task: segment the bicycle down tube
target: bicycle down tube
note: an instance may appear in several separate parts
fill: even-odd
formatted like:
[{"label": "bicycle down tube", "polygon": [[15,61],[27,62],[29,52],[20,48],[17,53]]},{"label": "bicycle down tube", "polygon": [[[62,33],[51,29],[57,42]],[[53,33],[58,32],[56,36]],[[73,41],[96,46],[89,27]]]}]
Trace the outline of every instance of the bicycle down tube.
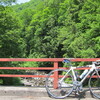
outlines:
[{"label": "bicycle down tube", "polygon": [[95,69],[96,71],[96,67],[94,63],[91,68],[90,68],[88,72],[80,82],[81,85],[83,82],[84,82],[88,75],[90,75]]}]

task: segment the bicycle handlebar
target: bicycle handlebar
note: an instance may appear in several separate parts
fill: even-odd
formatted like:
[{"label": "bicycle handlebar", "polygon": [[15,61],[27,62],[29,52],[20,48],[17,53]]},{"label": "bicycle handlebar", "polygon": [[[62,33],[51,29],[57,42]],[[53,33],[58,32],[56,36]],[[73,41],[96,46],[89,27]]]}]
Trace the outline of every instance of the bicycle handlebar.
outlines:
[{"label": "bicycle handlebar", "polygon": [[100,66],[100,60],[98,60],[94,62],[93,63],[98,66],[99,64]]}]

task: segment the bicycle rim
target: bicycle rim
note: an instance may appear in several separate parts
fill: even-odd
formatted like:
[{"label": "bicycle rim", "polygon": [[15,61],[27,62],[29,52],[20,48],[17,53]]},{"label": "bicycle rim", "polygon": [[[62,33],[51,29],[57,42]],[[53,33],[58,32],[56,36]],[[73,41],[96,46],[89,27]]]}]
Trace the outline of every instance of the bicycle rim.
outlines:
[{"label": "bicycle rim", "polygon": [[[91,93],[93,94],[95,97],[100,98],[100,72],[98,72],[98,74],[95,72],[91,76],[89,80],[89,88],[90,88]],[[99,74],[99,75],[98,75]]]},{"label": "bicycle rim", "polygon": [[[64,98],[68,96],[72,93],[73,89],[73,80],[72,76],[68,73],[68,74],[61,83],[62,76],[63,77],[67,72],[67,70],[59,69],[55,70],[54,70],[49,73],[46,79],[46,89],[49,95],[55,98],[59,99]],[[58,77],[55,78],[57,78],[56,81],[56,87],[54,81],[56,80],[52,77],[56,74],[55,73],[57,74],[58,72]]]}]

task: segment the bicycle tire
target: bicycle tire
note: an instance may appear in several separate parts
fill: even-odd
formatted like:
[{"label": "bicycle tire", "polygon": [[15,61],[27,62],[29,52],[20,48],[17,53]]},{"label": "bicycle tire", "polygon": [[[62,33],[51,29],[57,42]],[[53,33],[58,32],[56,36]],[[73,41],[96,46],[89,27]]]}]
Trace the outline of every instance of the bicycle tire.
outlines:
[{"label": "bicycle tire", "polygon": [[[98,72],[98,74],[95,72],[97,71],[93,72],[89,80],[89,87],[90,91],[94,97],[96,97],[100,99],[100,72]],[[97,76],[95,79],[94,76]],[[99,73],[99,77],[98,75]]]},{"label": "bicycle tire", "polygon": [[[48,75],[46,79],[46,88],[47,92],[49,95],[50,96],[57,99],[62,99],[68,96],[72,93],[73,89],[73,78],[70,74],[69,72],[68,75],[70,77],[66,77],[63,82],[60,83],[61,76],[62,76],[69,71],[62,69],[57,69],[52,71],[48,74]],[[58,84],[57,88],[54,88],[54,85],[53,87],[54,83],[54,78],[51,76],[55,74],[53,73],[56,73],[57,72],[59,76],[58,79],[57,86]]]}]

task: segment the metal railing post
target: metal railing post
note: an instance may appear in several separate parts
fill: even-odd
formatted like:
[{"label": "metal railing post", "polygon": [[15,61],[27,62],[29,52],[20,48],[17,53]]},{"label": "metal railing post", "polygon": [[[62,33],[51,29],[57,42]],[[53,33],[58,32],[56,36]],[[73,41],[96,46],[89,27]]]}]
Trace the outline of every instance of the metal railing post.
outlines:
[{"label": "metal railing post", "polygon": [[[55,89],[58,88],[58,79],[59,75],[58,77],[58,72],[54,72],[54,81],[53,86]],[[58,69],[59,67],[58,66],[58,62],[54,62],[54,69]]]}]

